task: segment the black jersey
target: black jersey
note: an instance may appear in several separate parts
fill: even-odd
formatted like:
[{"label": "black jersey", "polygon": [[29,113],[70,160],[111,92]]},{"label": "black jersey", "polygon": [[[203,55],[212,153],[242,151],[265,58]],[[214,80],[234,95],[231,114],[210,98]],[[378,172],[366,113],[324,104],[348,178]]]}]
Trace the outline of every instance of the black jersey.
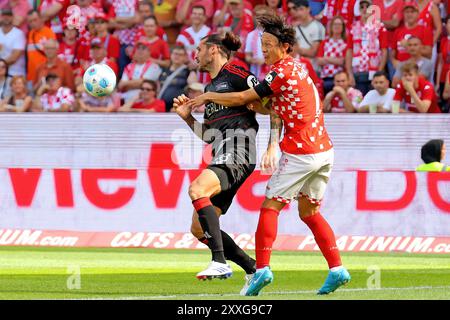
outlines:
[{"label": "black jersey", "polygon": [[[205,105],[204,121],[208,128],[220,130],[224,134],[227,129],[241,129],[245,130],[250,129],[258,130],[258,124],[255,118],[255,113],[247,108],[246,105],[235,107],[226,107],[216,103],[212,102]],[[205,92],[216,92],[220,93],[233,92],[239,92],[244,91],[258,84],[257,78],[246,70],[237,66],[227,63],[222,68],[217,76],[205,87]]]}]

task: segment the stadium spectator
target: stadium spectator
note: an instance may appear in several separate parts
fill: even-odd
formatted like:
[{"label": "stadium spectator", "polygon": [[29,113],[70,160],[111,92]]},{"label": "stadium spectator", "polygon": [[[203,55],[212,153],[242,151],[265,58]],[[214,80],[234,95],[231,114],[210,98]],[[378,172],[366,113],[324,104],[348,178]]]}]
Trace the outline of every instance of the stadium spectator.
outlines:
[{"label": "stadium spectator", "polygon": [[[372,80],[372,85],[374,89],[369,91],[364,97],[357,111],[361,113],[375,112],[378,113],[385,113],[392,112],[391,106],[395,93],[395,89],[389,87],[389,80],[387,74],[381,71],[377,71]],[[376,106],[372,111],[371,106]]]},{"label": "stadium spectator", "polygon": [[346,28],[344,19],[339,16],[331,18],[329,30],[329,35],[321,43],[319,47],[316,60],[318,65],[321,67],[320,76],[323,81],[324,93],[325,95],[332,90],[334,83],[334,76],[339,72],[344,71],[346,53],[348,49],[348,45],[346,37]]},{"label": "stadium spectator", "polygon": [[388,48],[387,37],[387,31],[382,23],[373,16],[374,12],[368,10],[369,6],[373,4],[371,0],[359,0],[360,18],[354,21],[350,30],[349,35],[348,44],[349,48],[346,55],[346,69],[351,78],[351,82],[364,96],[371,88],[371,81],[375,72],[384,70],[387,62],[388,57],[387,46]]},{"label": "stadium spectator", "polygon": [[[109,96],[101,97],[95,97],[85,92],[83,92],[80,98],[77,99],[79,105],[80,111],[85,112],[102,112],[107,113],[116,111],[117,107],[116,102],[114,98],[114,94]],[[120,104],[120,97],[119,100],[119,106]]]},{"label": "stadium spectator", "polygon": [[79,39],[79,32],[76,28],[63,24],[64,31],[64,35],[60,43],[58,54],[58,58],[64,61],[69,64],[74,72],[78,70],[80,66],[80,62],[83,56],[83,53],[88,49],[82,44],[83,40]]},{"label": "stadium spectator", "polygon": [[62,86],[62,82],[60,77],[54,73],[49,73],[45,78],[45,80],[38,89],[36,93],[35,103],[36,111],[53,112],[62,112],[73,111],[75,100],[74,96],[69,88]]},{"label": "stadium spectator", "polygon": [[176,45],[182,45],[186,48],[189,60],[192,64],[195,60],[195,52],[200,40],[206,36],[211,33],[211,28],[205,25],[206,19],[205,8],[201,6],[194,6],[191,11],[191,25],[185,29],[181,31],[176,40]]},{"label": "stadium spectator", "polygon": [[167,68],[163,68],[159,78],[160,84],[160,88],[158,98],[164,100],[167,110],[165,111],[171,111],[173,104],[173,99],[183,94],[183,91],[187,84],[196,80],[196,74],[187,67],[188,57],[185,47],[181,46],[177,46],[172,49],[171,58],[171,65]]},{"label": "stadium spectator", "polygon": [[144,79],[157,81],[161,73],[161,69],[158,64],[153,62],[150,57],[150,49],[151,45],[142,41],[137,41],[136,50],[133,57],[134,62],[133,62],[126,66],[122,77],[118,85],[119,90],[123,92],[122,96],[127,103],[132,97],[136,96],[141,86]]},{"label": "stadium spectator", "polygon": [[0,59],[0,100],[3,100],[11,94],[11,77],[8,72],[8,68],[9,68],[7,63],[4,59]]},{"label": "stadium spectator", "polygon": [[38,9],[43,20],[49,28],[50,27],[55,34],[60,39],[63,34],[63,29],[62,24],[68,8],[71,2],[70,0],[41,0]]},{"label": "stadium spectator", "polygon": [[107,50],[107,56],[108,58],[117,62],[119,61],[120,49],[120,43],[119,39],[115,36],[110,34],[108,30],[108,21],[107,17],[103,14],[98,14],[95,18],[95,37],[101,39],[104,45]]},{"label": "stadium spectator", "polygon": [[439,90],[439,95],[442,101],[441,110],[448,110],[449,106],[447,100],[443,98],[443,94],[446,81],[447,74],[450,69],[450,19],[447,18],[445,25],[446,35],[441,38],[440,47],[438,58],[436,80],[436,85]]},{"label": "stadium spectator", "polygon": [[402,73],[403,75],[400,82],[396,87],[396,92],[394,100],[403,103],[406,112],[423,113],[441,113],[437,103],[437,97],[433,85],[424,78],[419,76],[418,67],[414,62],[406,62],[402,67]]},{"label": "stadium spectator", "polygon": [[7,8],[2,9],[0,19],[1,19],[0,38],[0,58],[4,59],[9,64],[9,75],[13,76],[18,75],[25,75],[26,70],[25,69],[26,64],[25,59],[26,38],[22,30],[16,28],[13,24],[13,13],[11,9]]},{"label": "stadium spectator", "polygon": [[[424,58],[421,53],[422,42],[419,38],[412,36],[407,41],[407,51],[411,58],[406,61],[408,62],[410,61],[416,63],[419,67],[419,74],[426,78],[429,82],[433,82],[432,76],[433,74],[433,70],[435,66],[430,59]],[[400,62],[397,68],[393,78],[392,86],[395,87],[401,81],[402,75],[401,69],[402,65],[406,62]]]},{"label": "stadium spectator", "polygon": [[416,169],[416,171],[423,172],[445,172],[443,171],[450,172],[450,166],[446,166],[445,164],[441,162],[445,159],[446,153],[446,147],[445,142],[441,139],[432,139],[423,145],[421,149],[421,158],[425,164],[419,165]]},{"label": "stadium spectator", "polygon": [[[255,25],[252,12],[250,9],[246,8],[243,0],[226,0],[220,12],[215,14],[214,21],[214,25],[220,27],[221,32],[231,31],[241,39],[241,43],[246,44],[246,39],[248,34],[255,29]],[[244,45],[236,52],[235,57],[245,62],[245,45]]]},{"label": "stadium spectator", "polygon": [[410,57],[406,50],[407,39],[412,36],[415,36],[423,40],[422,47],[422,55],[427,58],[431,58],[432,54],[433,38],[431,30],[423,26],[418,24],[419,14],[418,7],[415,2],[406,2],[403,10],[404,18],[404,25],[399,27],[395,32],[394,39],[394,46],[392,52],[391,60],[393,67],[397,69],[399,62],[407,61]]},{"label": "stadium spectator", "polygon": [[168,42],[170,44],[174,44],[180,30],[180,25],[175,19],[177,7],[179,0],[163,0],[165,1],[157,0],[152,0],[154,7],[154,13],[159,23],[164,30],[167,34]]},{"label": "stadium spectator", "polygon": [[335,86],[326,96],[323,103],[324,105],[324,112],[343,113],[345,112],[350,113],[356,112],[359,107],[363,97],[361,92],[350,85],[350,76],[344,71],[342,71],[337,73],[334,77],[334,82]]},{"label": "stadium spectator", "polygon": [[208,24],[212,22],[212,18],[214,14],[215,1],[211,0],[179,0],[177,7],[176,15],[175,20],[181,25],[187,27],[193,24],[192,18],[193,11],[195,7],[204,7],[204,12],[205,17],[203,22]]},{"label": "stadium spectator", "polygon": [[14,76],[11,81],[11,94],[6,98],[1,100],[0,105],[0,111],[17,112],[26,112],[30,110],[32,106],[33,102],[32,97],[28,94],[27,85],[27,79],[23,76]]},{"label": "stadium spectator", "polygon": [[13,13],[13,25],[23,31],[25,35],[28,33],[28,27],[26,19],[28,13],[31,9],[30,2],[27,0],[7,0],[9,1],[4,1],[0,3],[0,10],[10,8]]},{"label": "stadium spectator", "polygon": [[[373,6],[380,8],[379,12],[381,21],[387,30],[388,56],[392,55],[391,51],[395,46],[395,42],[394,37],[395,31],[401,24],[403,20],[403,10],[404,0],[373,0]],[[390,59],[388,59],[387,64],[390,80],[393,77],[395,70],[394,66],[392,64]]]},{"label": "stadium spectator", "polygon": [[[153,62],[157,64],[161,67],[168,67],[170,64],[170,50],[167,42],[163,40],[157,35],[158,23],[156,17],[152,16],[145,19],[143,25],[144,34],[139,33],[135,39],[135,43],[141,42],[145,42],[149,45],[150,51],[150,56]],[[133,55],[136,49],[129,46],[127,50],[129,54]]]},{"label": "stadium spectator", "polygon": [[117,111],[124,112],[143,112],[147,113],[160,112],[166,112],[166,106],[164,101],[156,98],[157,86],[158,86],[156,82],[151,80],[144,80],[142,83],[138,94],[133,97],[131,100]]},{"label": "stadium spectator", "polygon": [[119,39],[121,45],[119,59],[118,63],[119,67],[119,76],[121,76],[125,66],[131,62],[131,58],[127,55],[126,50],[128,46],[132,46],[136,35],[134,27],[138,22],[135,17],[137,12],[138,4],[138,0],[110,0],[111,5],[107,14],[110,20],[109,23],[109,27],[115,29],[114,35]]},{"label": "stadium spectator", "polygon": [[287,11],[288,10],[287,5],[284,9],[284,4],[288,1],[284,0],[266,0],[265,3],[265,5],[269,7],[272,11],[277,13],[280,16],[284,16],[284,18],[287,14],[286,10]]},{"label": "stadium spectator", "polygon": [[311,16],[308,0],[289,0],[287,6],[288,6],[289,14],[293,17],[292,24],[296,31],[296,37],[298,42],[295,48],[296,53],[311,60],[312,63],[316,70],[318,69],[315,59],[320,43],[325,37],[325,27]]},{"label": "stadium spectator", "polygon": [[[248,34],[245,45],[245,58],[250,67],[250,72],[256,76],[261,82],[268,72],[270,67],[265,64],[261,46],[261,35],[263,31],[261,26],[257,25],[255,29]],[[256,21],[258,21],[258,18],[271,12],[273,12],[269,6],[261,5],[257,5],[254,9],[254,13]]]},{"label": "stadium spectator", "polygon": [[327,26],[329,21],[331,21],[333,17],[338,16],[338,15],[343,17],[347,29],[349,29],[351,26],[355,17],[355,11],[357,12],[358,0],[327,0],[325,8],[323,12],[323,16],[322,21],[323,25]]},{"label": "stadium spectator", "polygon": [[100,6],[98,2],[94,2],[94,0],[76,0],[75,4],[79,7],[78,12],[80,16],[78,17],[72,17],[73,12],[67,12],[64,18],[63,25],[66,24],[70,26],[78,29],[80,33],[80,36],[86,38],[87,41],[89,41],[89,33],[86,29],[88,24],[89,24],[89,20],[94,19],[99,15],[104,14],[102,7]]},{"label": "stadium spectator", "polygon": [[43,21],[40,16],[39,12],[35,10],[29,12],[27,19],[29,26],[30,30],[28,34],[27,43],[27,81],[33,81],[36,77],[36,68],[47,60],[43,49],[43,43],[49,39],[57,39],[54,33],[49,27],[45,26]]},{"label": "stadium spectator", "polygon": [[[155,16],[154,11],[153,3],[149,2],[149,0],[144,0],[139,2],[138,8],[137,23],[135,26],[135,33],[137,37],[140,34],[144,34],[145,32],[143,28],[143,23],[145,19],[151,17],[151,16]],[[159,23],[158,22],[157,34],[161,39],[167,42],[168,38],[166,33]]]},{"label": "stadium spectator", "polygon": [[59,43],[54,39],[50,39],[45,42],[43,47],[46,57],[46,61],[38,66],[36,70],[36,78],[34,79],[33,86],[35,90],[39,87],[44,80],[48,74],[54,74],[58,75],[59,80],[64,87],[68,87],[71,91],[75,89],[75,83],[74,74],[72,69],[70,65],[64,61],[58,58]]},{"label": "stadium spectator", "polygon": [[[439,7],[435,4],[433,0],[417,0],[417,3],[419,11],[419,20],[418,24],[423,26],[433,33],[433,46],[431,60],[435,66],[437,59],[437,44],[441,36],[442,32],[442,22]],[[432,76],[434,76],[434,68],[433,72]]]}]

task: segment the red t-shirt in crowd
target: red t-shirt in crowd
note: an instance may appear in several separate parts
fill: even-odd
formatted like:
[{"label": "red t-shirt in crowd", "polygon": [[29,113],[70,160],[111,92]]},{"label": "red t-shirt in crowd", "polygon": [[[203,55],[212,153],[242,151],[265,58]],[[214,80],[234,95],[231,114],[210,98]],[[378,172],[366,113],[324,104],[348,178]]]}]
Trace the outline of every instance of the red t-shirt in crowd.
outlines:
[{"label": "red t-shirt in crowd", "polygon": [[[422,100],[427,100],[432,101],[427,113],[441,113],[440,109],[437,102],[437,97],[433,85],[423,77],[419,77],[418,86],[416,90],[418,97]],[[403,86],[402,81],[397,85],[394,100],[401,101],[405,101],[406,110],[412,112],[419,113],[418,109],[414,104],[410,95],[406,91]]]},{"label": "red t-shirt in crowd", "polygon": [[170,59],[170,50],[167,42],[166,42],[158,37],[153,40],[154,41],[148,42],[148,43],[150,47],[150,56],[155,59],[166,60]]},{"label": "red t-shirt in crowd", "polygon": [[[380,12],[381,16],[381,21],[389,21],[396,18],[400,21],[400,25],[402,25],[403,16],[403,12],[404,0],[396,0],[391,4],[387,8],[385,5],[384,0],[373,0],[373,5],[381,8]],[[394,37],[396,29],[392,30],[387,30],[387,35],[388,47],[393,48],[395,47],[395,42]]]},{"label": "red t-shirt in crowd", "polygon": [[396,30],[394,37],[394,45],[393,49],[397,50],[395,58],[401,62],[408,60],[410,57],[406,50],[400,43],[402,40],[406,40],[412,36],[417,37],[421,39],[424,46],[433,46],[433,36],[432,31],[427,28],[423,26],[418,25],[410,29],[403,25]]},{"label": "red t-shirt in crowd", "polygon": [[148,104],[144,104],[143,101],[138,101],[133,104],[131,108],[134,109],[149,109],[147,110],[154,109],[155,111],[156,112],[166,112],[166,108],[165,103],[164,101],[159,99],[155,99],[152,103]]},{"label": "red t-shirt in crowd", "polygon": [[443,62],[443,67],[441,75],[440,80],[441,83],[445,83],[447,74],[450,69],[450,36],[448,36],[442,38],[440,44],[440,53],[442,54]]}]

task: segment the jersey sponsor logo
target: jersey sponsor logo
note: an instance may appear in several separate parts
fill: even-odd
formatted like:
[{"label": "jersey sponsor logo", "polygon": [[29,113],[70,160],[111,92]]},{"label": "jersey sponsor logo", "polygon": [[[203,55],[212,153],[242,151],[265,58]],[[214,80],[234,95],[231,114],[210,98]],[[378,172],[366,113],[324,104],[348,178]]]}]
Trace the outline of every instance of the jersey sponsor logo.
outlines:
[{"label": "jersey sponsor logo", "polygon": [[269,73],[268,73],[265,78],[265,81],[270,85],[277,75],[278,74],[274,71],[273,71]]},{"label": "jersey sponsor logo", "polygon": [[220,84],[216,85],[216,91],[225,90],[229,90],[230,88],[229,84],[226,82],[222,82],[224,83],[218,83]]},{"label": "jersey sponsor logo", "polygon": [[257,78],[253,75],[249,75],[251,76],[247,77],[247,84],[250,88],[254,87],[259,84],[259,82]]},{"label": "jersey sponsor logo", "polygon": [[224,106],[219,104],[214,103],[210,103],[206,105],[205,114],[206,112],[207,117],[209,117],[215,113],[220,111],[226,108],[228,108]]}]

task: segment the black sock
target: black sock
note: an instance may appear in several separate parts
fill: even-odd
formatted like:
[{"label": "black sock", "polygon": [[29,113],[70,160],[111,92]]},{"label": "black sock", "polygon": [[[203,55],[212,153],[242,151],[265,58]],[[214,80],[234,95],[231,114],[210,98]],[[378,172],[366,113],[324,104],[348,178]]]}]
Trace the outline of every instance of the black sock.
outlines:
[{"label": "black sock", "polygon": [[204,232],[204,236],[208,241],[208,246],[211,250],[212,254],[212,260],[218,262],[222,263],[226,263],[222,238],[219,221],[219,218],[217,217],[215,209],[208,198],[199,198],[201,199],[194,200],[193,204],[198,214],[200,223]]},{"label": "black sock", "polygon": [[225,258],[234,262],[238,265],[248,274],[252,274],[256,272],[256,261],[243,251],[227,233],[221,230],[222,239],[223,243]]}]

